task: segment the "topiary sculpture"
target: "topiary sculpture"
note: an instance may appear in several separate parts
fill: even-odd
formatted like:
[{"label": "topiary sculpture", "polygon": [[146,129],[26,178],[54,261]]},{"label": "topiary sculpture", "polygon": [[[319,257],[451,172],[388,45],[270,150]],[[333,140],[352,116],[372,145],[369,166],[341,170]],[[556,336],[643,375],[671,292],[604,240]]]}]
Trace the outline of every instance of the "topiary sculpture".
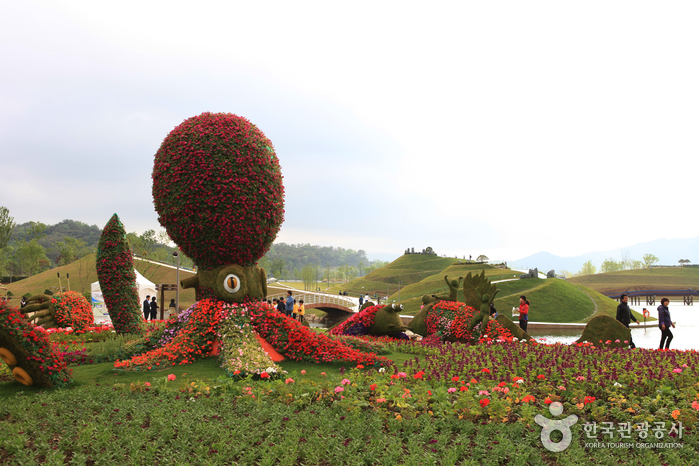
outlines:
[{"label": "topiary sculpture", "polygon": [[343,360],[367,363],[376,361],[375,355],[362,354],[312,331],[265,304],[254,302],[264,299],[267,293],[266,272],[255,265],[270,247],[283,221],[284,207],[282,178],[279,163],[270,140],[254,125],[245,118],[226,113],[204,113],[185,121],[168,134],[156,154],[153,172],[153,195],[160,222],[170,237],[197,266],[197,276],[180,281],[183,288],[195,288],[197,301],[191,308],[169,321],[165,331],[167,338],[162,347],[126,361],[116,361],[115,366],[129,369],[154,368],[158,366],[188,363],[211,352],[221,321],[232,311],[227,303],[243,305],[256,331],[278,351],[290,359],[316,361]]},{"label": "topiary sculpture", "polygon": [[393,303],[388,305],[383,305],[371,306],[362,310],[329,330],[329,334],[336,335],[359,336],[361,335],[386,336],[398,337],[407,330],[400,318],[399,313],[403,308],[403,304],[397,304]]},{"label": "topiary sculpture", "polygon": [[123,334],[127,333],[138,334],[142,333],[145,328],[143,317],[141,312],[132,255],[124,227],[115,213],[104,228],[100,237],[96,258],[96,268],[99,282],[112,323],[117,334]]},{"label": "topiary sculpture", "polygon": [[42,327],[38,327],[27,321],[24,315],[15,308],[10,308],[6,303],[0,303],[0,357],[10,368],[15,379],[23,385],[35,385],[47,388],[65,386],[71,382],[71,370],[66,368],[66,364],[62,357],[55,352],[47,333]]},{"label": "topiary sculpture", "polygon": [[94,324],[94,317],[92,309],[89,302],[80,293],[73,291],[61,292],[51,296],[43,294],[31,296],[27,299],[27,305],[19,310],[24,315],[32,314],[27,320],[45,328],[65,328],[70,327],[79,332]]}]

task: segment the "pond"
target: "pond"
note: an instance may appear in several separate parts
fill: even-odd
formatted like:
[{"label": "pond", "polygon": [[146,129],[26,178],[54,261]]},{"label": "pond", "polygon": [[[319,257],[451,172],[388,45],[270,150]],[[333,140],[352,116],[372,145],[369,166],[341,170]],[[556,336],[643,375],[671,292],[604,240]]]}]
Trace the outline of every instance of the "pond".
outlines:
[{"label": "pond", "polygon": [[[671,349],[686,350],[699,350],[699,311],[699,306],[685,306],[681,304],[670,304],[669,308],[672,320],[676,324],[676,328],[672,329],[674,338],[670,346]],[[553,343],[558,342],[566,344],[571,344],[581,336],[581,332],[577,330],[552,330],[542,329],[530,331],[530,335],[546,343]],[[658,348],[661,336],[661,330],[656,326],[648,328],[635,328],[633,321],[631,327],[633,340],[637,347],[650,349]],[[630,306],[637,312],[642,313],[643,307],[647,308],[653,317],[657,318],[657,305],[652,306]]]}]

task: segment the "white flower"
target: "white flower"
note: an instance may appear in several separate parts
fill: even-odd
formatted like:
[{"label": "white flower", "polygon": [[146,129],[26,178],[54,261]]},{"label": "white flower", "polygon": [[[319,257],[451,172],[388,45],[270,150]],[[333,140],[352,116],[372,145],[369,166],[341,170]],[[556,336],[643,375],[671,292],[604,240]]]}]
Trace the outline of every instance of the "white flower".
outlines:
[{"label": "white flower", "polygon": [[380,374],[381,373],[384,373],[385,371],[385,367],[384,369],[383,367],[379,369]]},{"label": "white flower", "polygon": [[623,387],[620,383],[616,382],[615,381],[614,386],[619,387]]}]

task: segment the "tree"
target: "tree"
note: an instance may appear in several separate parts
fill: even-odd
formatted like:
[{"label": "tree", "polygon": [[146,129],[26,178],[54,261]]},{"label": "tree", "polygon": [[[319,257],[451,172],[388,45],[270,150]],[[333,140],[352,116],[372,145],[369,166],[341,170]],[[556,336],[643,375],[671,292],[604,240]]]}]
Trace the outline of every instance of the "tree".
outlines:
[{"label": "tree", "polygon": [[615,272],[623,269],[623,264],[620,262],[618,262],[611,258],[609,258],[604,260],[600,268],[601,273]]},{"label": "tree", "polygon": [[0,251],[6,248],[10,238],[16,225],[14,221],[14,217],[9,216],[9,209],[3,206],[0,206]]},{"label": "tree", "polygon": [[687,264],[691,263],[691,261],[687,259],[681,259],[678,261],[683,267],[686,263]]},{"label": "tree", "polygon": [[559,272],[562,277],[567,278],[572,278],[573,276],[574,275],[566,270],[563,269]]},{"label": "tree", "polygon": [[652,254],[648,253],[643,256],[643,263],[645,268],[649,268],[659,262],[659,258]]},{"label": "tree", "polygon": [[487,262],[489,260],[487,256],[483,255],[479,255],[476,260],[476,261],[481,262]]},{"label": "tree", "polygon": [[584,263],[581,269],[578,273],[578,275],[583,275],[596,274],[597,270],[591,260],[588,260],[588,261]]}]

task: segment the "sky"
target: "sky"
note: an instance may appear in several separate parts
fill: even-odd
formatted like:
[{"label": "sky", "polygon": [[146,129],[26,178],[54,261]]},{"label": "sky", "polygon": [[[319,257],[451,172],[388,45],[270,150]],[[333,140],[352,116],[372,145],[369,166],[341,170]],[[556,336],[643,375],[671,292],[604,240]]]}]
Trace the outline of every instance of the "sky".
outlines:
[{"label": "sky", "polygon": [[661,1],[339,2],[138,1],[106,2],[83,1],[25,2],[0,1],[0,174],[0,205],[8,207],[16,222],[41,221],[50,225],[69,218],[102,227],[116,211],[128,231],[161,230],[151,197],[153,157],[166,135],[184,120],[204,112],[228,112],[248,118],[273,142],[284,175],[286,215],[276,241],[364,249],[372,258],[430,246],[439,254],[513,260],[543,251],[566,257],[659,239],[699,237],[699,220],[692,211],[699,160],[699,27],[699,2]]}]

